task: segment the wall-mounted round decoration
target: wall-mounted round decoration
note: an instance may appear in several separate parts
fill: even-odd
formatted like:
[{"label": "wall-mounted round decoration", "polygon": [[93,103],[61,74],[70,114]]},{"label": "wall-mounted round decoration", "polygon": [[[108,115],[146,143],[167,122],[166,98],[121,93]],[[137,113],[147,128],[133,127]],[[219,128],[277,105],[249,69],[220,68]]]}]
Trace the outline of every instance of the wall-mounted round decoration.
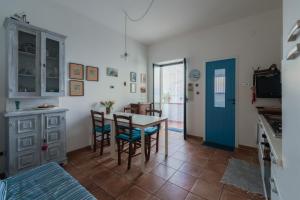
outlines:
[{"label": "wall-mounted round decoration", "polygon": [[198,81],[200,78],[200,71],[197,69],[192,69],[189,74],[189,77],[191,81]]}]

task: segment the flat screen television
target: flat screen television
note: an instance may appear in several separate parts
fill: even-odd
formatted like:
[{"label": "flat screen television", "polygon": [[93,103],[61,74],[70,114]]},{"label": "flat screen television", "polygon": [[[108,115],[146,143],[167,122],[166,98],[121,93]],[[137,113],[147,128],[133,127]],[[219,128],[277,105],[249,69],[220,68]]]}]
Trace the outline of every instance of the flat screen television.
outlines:
[{"label": "flat screen television", "polygon": [[255,76],[256,93],[256,97],[259,98],[281,98],[282,94],[281,82],[281,78],[280,71],[275,72],[277,73],[263,74],[259,74]]}]

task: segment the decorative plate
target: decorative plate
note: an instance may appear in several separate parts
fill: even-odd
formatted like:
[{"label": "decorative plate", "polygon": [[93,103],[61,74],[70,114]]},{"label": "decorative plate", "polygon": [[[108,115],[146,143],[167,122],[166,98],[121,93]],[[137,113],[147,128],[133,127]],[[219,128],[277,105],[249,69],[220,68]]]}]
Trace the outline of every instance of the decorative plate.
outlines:
[{"label": "decorative plate", "polygon": [[192,69],[189,74],[189,77],[191,81],[195,81],[194,82],[199,80],[200,78],[200,71],[197,69]]}]

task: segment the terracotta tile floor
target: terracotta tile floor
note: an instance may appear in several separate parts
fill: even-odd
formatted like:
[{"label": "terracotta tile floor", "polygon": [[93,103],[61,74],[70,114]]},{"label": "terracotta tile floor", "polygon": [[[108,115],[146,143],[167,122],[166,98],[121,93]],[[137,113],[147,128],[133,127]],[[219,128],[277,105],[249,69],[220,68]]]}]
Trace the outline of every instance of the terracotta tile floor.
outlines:
[{"label": "terracotta tile floor", "polygon": [[238,149],[233,152],[229,152],[204,146],[197,139],[191,138],[184,142],[181,134],[169,132],[169,156],[166,160],[164,157],[164,136],[160,137],[160,148],[159,153],[152,152],[150,160],[146,166],[146,173],[142,174],[139,167],[140,156],[135,157],[132,162],[132,167],[128,172],[127,167],[127,156],[125,153],[122,161],[122,165],[118,166],[116,161],[110,158],[108,148],[106,148],[103,156],[99,156],[99,150],[95,153],[88,149],[78,151],[69,155],[69,163],[63,167],[72,175],[97,198],[102,200],[119,199],[141,200],[145,199],[178,200],[244,200],[250,200],[263,199],[263,197],[254,194],[248,193],[232,186],[222,184],[219,182],[226,168],[229,159],[233,157],[257,164],[258,162],[256,152],[244,149]]}]

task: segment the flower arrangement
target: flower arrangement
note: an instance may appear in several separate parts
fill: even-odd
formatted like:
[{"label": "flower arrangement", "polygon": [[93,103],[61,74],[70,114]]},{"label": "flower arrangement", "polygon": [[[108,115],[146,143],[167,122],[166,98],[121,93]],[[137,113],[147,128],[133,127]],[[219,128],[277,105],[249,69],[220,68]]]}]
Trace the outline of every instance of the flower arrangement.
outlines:
[{"label": "flower arrangement", "polygon": [[109,114],[111,112],[112,108],[115,103],[116,102],[112,101],[108,100],[110,101],[101,101],[100,104],[103,105],[106,109],[106,114]]}]

